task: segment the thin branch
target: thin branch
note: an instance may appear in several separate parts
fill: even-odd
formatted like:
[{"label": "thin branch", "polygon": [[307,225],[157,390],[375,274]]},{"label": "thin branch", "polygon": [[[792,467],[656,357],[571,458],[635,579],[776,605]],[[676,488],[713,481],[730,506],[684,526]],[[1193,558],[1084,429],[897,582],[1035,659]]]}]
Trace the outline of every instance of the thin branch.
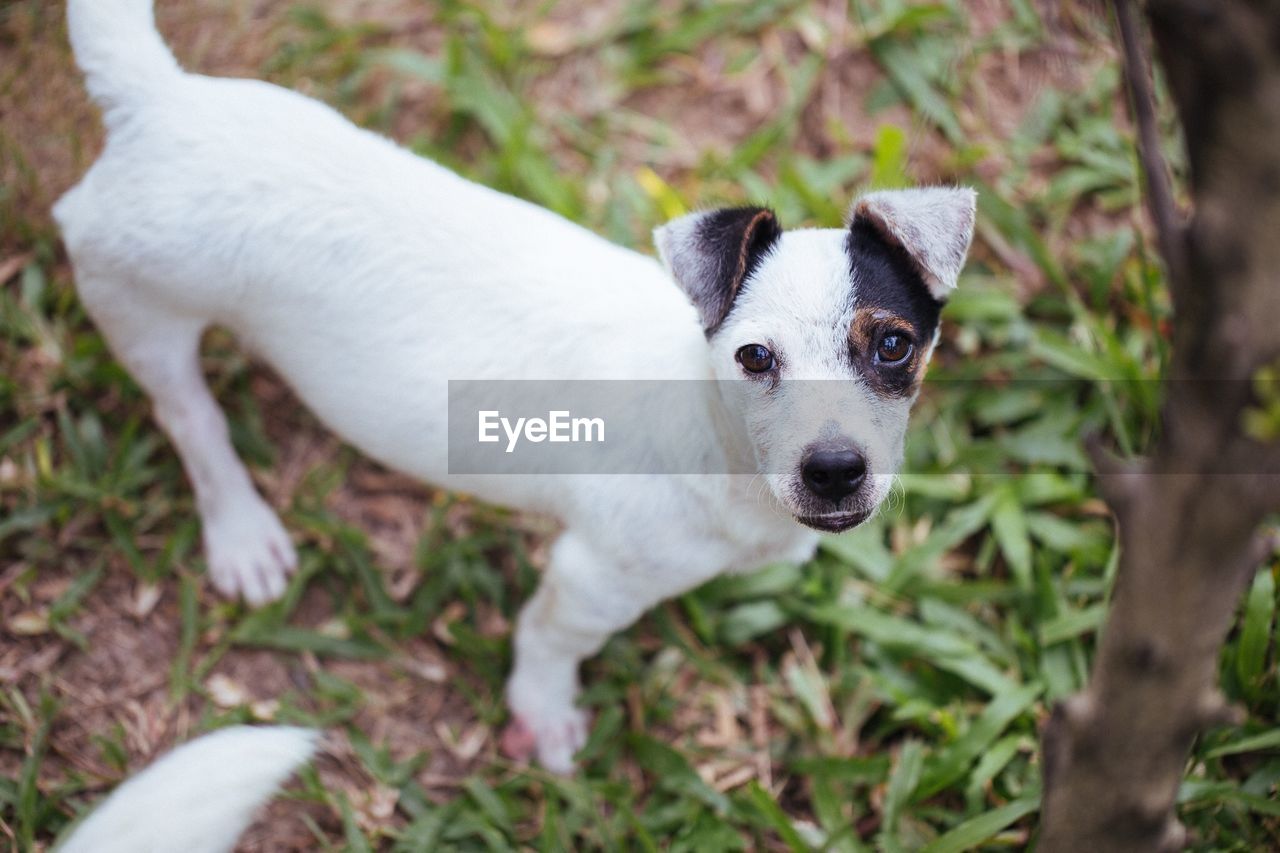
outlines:
[{"label": "thin branch", "polygon": [[1253,564],[1253,572],[1255,573],[1275,558],[1280,551],[1280,530],[1269,526],[1259,530],[1255,535],[1250,550],[1250,558]]},{"label": "thin branch", "polygon": [[1130,461],[1121,458],[1108,449],[1099,434],[1095,432],[1084,436],[1084,446],[1097,478],[1099,488],[1107,502],[1117,509],[1130,501],[1143,479],[1147,466],[1146,461]]},{"label": "thin branch", "polygon": [[1114,7],[1122,46],[1125,76],[1130,95],[1130,103],[1137,131],[1139,160],[1143,171],[1149,212],[1154,222],[1160,251],[1168,267],[1170,284],[1176,288],[1185,282],[1185,221],[1174,200],[1168,167],[1160,149],[1150,62],[1135,16],[1133,0],[1115,0]]}]

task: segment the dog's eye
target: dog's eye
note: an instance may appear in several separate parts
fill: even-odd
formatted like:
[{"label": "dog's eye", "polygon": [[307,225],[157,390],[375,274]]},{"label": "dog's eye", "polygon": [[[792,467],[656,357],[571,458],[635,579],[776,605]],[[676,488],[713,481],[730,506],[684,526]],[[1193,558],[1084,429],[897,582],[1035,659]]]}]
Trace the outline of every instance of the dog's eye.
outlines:
[{"label": "dog's eye", "polygon": [[913,346],[911,341],[906,335],[898,333],[890,333],[881,338],[876,351],[877,362],[884,364],[895,364],[903,361],[913,352]]},{"label": "dog's eye", "polygon": [[758,344],[750,344],[740,348],[737,352],[737,358],[739,362],[749,373],[763,373],[772,369],[776,363],[773,353],[767,348]]}]

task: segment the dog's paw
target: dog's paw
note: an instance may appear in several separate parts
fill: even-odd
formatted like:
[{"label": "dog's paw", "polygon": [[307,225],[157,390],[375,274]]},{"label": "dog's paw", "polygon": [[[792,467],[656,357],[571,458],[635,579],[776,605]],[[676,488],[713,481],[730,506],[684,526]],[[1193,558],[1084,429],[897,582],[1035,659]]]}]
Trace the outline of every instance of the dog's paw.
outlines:
[{"label": "dog's paw", "polygon": [[288,578],[297,567],[296,551],[285,529],[276,514],[259,499],[204,520],[204,543],[210,579],[217,590],[227,597],[241,597],[253,607],[278,599],[285,591]]},{"label": "dog's paw", "polygon": [[503,754],[513,760],[526,762],[536,755],[539,764],[549,771],[564,776],[572,774],[576,767],[574,756],[586,741],[590,726],[590,716],[578,708],[571,708],[566,712],[536,721],[518,715],[514,717],[502,734],[500,745]]}]

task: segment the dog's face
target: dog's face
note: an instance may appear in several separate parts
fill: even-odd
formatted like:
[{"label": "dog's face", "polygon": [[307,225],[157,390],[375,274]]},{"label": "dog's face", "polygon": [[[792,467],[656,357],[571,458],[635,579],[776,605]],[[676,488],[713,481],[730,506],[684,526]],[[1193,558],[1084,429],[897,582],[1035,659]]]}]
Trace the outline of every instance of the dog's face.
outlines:
[{"label": "dog's face", "polygon": [[715,374],[720,384],[741,416],[760,470],[777,499],[802,523],[824,531],[844,531],[867,519],[887,495],[901,462],[908,415],[936,339],[940,309],[955,285],[973,234],[975,195],[972,190],[936,188],[872,193],[854,203],[848,228],[784,232],[771,212],[760,208],[723,209],[684,216],[654,233],[662,259],[699,311],[710,344]]}]

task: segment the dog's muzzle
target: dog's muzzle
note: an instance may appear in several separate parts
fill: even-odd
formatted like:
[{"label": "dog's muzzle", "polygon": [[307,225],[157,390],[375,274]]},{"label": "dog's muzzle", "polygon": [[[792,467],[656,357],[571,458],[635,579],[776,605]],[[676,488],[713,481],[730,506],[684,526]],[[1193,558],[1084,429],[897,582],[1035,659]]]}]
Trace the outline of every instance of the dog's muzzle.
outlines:
[{"label": "dog's muzzle", "polygon": [[842,437],[836,440],[813,444],[807,448],[800,462],[799,478],[803,493],[798,498],[794,513],[799,523],[824,532],[840,532],[851,529],[865,521],[871,513],[866,501],[869,480],[867,459],[858,446],[849,438]]}]

